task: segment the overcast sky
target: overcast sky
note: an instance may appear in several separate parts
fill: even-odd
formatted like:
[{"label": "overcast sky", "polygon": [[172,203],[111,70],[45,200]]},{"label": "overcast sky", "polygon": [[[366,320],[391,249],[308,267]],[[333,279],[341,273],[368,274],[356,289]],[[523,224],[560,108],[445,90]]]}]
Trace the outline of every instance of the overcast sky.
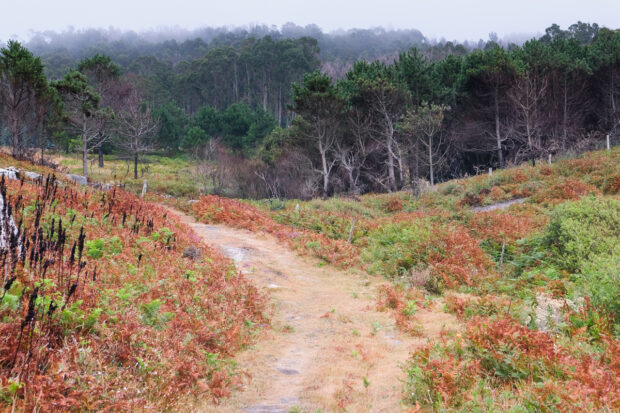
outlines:
[{"label": "overcast sky", "polygon": [[21,40],[28,40],[30,31],[61,31],[71,26],[77,29],[90,27],[99,28],[115,27],[125,30],[145,31],[164,26],[178,26],[189,29],[211,26],[240,26],[256,23],[280,26],[288,21],[303,25],[314,23],[326,30],[383,26],[387,28],[417,28],[428,38],[466,40],[487,39],[490,32],[496,32],[500,37],[515,33],[541,34],[551,23],[558,23],[564,28],[577,21],[596,22],[606,27],[620,28],[620,0],[592,0],[588,1],[558,0],[384,0],[371,1],[363,0],[231,0],[225,1],[197,0],[0,0],[0,42],[16,37]]}]

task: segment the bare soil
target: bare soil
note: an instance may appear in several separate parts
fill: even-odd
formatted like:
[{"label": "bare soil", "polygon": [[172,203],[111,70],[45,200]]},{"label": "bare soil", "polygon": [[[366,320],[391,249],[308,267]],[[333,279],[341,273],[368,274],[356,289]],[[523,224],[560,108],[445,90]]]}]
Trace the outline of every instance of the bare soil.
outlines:
[{"label": "bare soil", "polygon": [[190,411],[211,412],[249,412],[253,413],[337,411],[366,412],[393,412],[407,410],[402,401],[403,381],[406,377],[402,367],[413,350],[427,342],[437,340],[442,329],[456,329],[459,325],[454,317],[443,312],[439,302],[415,314],[423,329],[423,335],[417,338],[398,331],[390,312],[379,312],[376,308],[378,287],[387,281],[356,271],[341,271],[310,258],[301,257],[269,235],[221,226],[196,223],[194,219],[178,211],[173,211],[205,241],[235,261],[237,268],[258,286],[267,290],[270,297],[272,328],[263,329],[256,345],[240,353],[236,358],[239,368],[252,376],[247,384],[216,406],[205,400],[195,405]]},{"label": "bare soil", "polygon": [[488,212],[496,210],[503,210],[514,204],[519,204],[524,202],[526,198],[519,198],[511,200],[500,202],[491,205],[474,207],[473,206],[472,211],[477,212]]}]

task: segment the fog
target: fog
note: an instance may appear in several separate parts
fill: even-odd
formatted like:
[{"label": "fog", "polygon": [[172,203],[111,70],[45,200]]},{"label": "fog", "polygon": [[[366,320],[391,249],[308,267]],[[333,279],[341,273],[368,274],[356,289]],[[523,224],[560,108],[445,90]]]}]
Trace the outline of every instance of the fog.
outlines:
[{"label": "fog", "polygon": [[12,38],[27,40],[37,33],[52,31],[82,30],[88,28],[116,28],[110,31],[135,31],[155,40],[169,38],[183,39],[194,30],[206,27],[247,27],[251,25],[281,26],[290,21],[302,26],[314,24],[328,32],[344,29],[382,27],[389,29],[418,29],[428,38],[464,41],[486,39],[491,32],[497,33],[500,38],[517,33],[540,33],[553,22],[565,27],[577,21],[596,22],[603,26],[620,27],[620,2],[609,0],[589,2],[549,0],[544,2],[533,0],[502,2],[491,0],[479,0],[468,2],[443,0],[432,2],[414,0],[354,1],[340,1],[316,0],[311,2],[294,0],[271,0],[267,2],[240,0],[226,2],[210,0],[198,2],[190,0],[165,1],[151,0],[88,2],[73,0],[21,0],[0,0],[0,8],[5,18],[0,28],[0,42]]}]

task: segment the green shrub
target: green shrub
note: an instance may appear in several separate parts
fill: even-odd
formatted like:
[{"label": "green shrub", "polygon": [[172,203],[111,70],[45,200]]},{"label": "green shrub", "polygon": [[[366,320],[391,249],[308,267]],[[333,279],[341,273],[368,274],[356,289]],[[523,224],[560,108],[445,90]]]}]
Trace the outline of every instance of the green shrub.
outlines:
[{"label": "green shrub", "polygon": [[620,257],[620,201],[610,198],[597,198],[592,196],[573,202],[567,202],[556,207],[551,221],[546,232],[546,241],[551,248],[557,266],[575,275],[577,290],[590,297],[594,306],[603,310],[615,320],[617,330],[620,323]]},{"label": "green shrub", "polygon": [[161,306],[164,302],[158,298],[147,303],[143,303],[140,307],[141,313],[142,313],[141,318],[143,323],[149,326],[154,327],[159,329],[169,320],[173,317],[173,314],[168,312],[160,313]]},{"label": "green shrub", "polygon": [[87,256],[92,259],[98,259],[102,257],[106,253],[115,255],[121,253],[123,248],[121,239],[117,235],[106,240],[102,238],[88,241],[86,242],[87,252]]},{"label": "green shrub", "polygon": [[611,255],[619,241],[620,229],[620,201],[609,198],[598,198],[591,196],[578,201],[567,202],[556,207],[546,234],[547,241],[552,248],[563,268],[571,272],[580,272],[582,266],[598,255]]},{"label": "green shrub", "polygon": [[368,270],[372,273],[378,273],[389,276],[409,275],[413,268],[423,269],[428,255],[427,242],[432,237],[432,228],[430,222],[424,218],[415,221],[384,225],[369,233],[368,240],[368,246],[362,258],[369,264]]},{"label": "green shrub", "polygon": [[87,250],[87,256],[92,259],[98,259],[102,257],[104,252],[105,242],[103,239],[96,239],[86,242]]},{"label": "green shrub", "polygon": [[615,334],[620,335],[620,244],[617,243],[611,255],[601,255],[594,257],[591,261],[584,264],[582,268],[582,276],[580,286],[581,290],[591,298],[592,304],[596,307],[602,308],[614,319],[616,326]]}]

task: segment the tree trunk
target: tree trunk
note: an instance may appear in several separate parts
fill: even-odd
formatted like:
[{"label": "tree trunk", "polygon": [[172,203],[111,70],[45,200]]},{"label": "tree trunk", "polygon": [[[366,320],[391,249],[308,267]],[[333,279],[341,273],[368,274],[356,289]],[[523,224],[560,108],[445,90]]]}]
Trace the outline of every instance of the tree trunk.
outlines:
[{"label": "tree trunk", "polygon": [[388,158],[387,160],[388,166],[389,192],[395,192],[396,190],[395,167],[393,151],[393,126],[390,119],[388,114],[384,113],[386,120],[386,141],[387,153]]},{"label": "tree trunk", "polygon": [[565,72],[564,77],[564,83],[563,106],[563,122],[562,126],[563,130],[562,135],[562,149],[564,150],[566,149],[567,139],[568,108],[568,100],[567,79],[567,75]]},{"label": "tree trunk", "polygon": [[409,177],[409,183],[412,194],[413,195],[415,195],[414,180],[414,168],[413,149],[409,147],[408,152],[407,158]]},{"label": "tree trunk", "polygon": [[247,102],[248,105],[251,105],[251,92],[250,75],[249,68],[247,64],[245,65],[246,69],[246,72],[247,88],[246,92]]},{"label": "tree trunk", "polygon": [[282,127],[282,112],[283,108],[282,99],[282,84],[280,81],[279,88],[278,108],[278,126]]},{"label": "tree trunk", "polygon": [[396,191],[395,181],[394,164],[394,160],[391,149],[392,140],[390,136],[388,139],[388,167],[389,191],[392,192]]},{"label": "tree trunk", "polygon": [[10,116],[11,118],[11,125],[12,139],[13,147],[12,151],[14,156],[17,157],[20,155],[19,140],[18,116],[16,110],[11,110]]},{"label": "tree trunk", "polygon": [[235,102],[237,102],[239,97],[238,75],[237,70],[237,65],[235,62],[234,67],[234,75],[233,90],[234,98]]},{"label": "tree trunk", "polygon": [[83,122],[82,139],[82,154],[83,172],[83,176],[87,177],[88,175],[88,170],[87,155],[88,151],[87,144],[87,132],[86,115],[84,115],[83,117],[84,124]]},{"label": "tree trunk", "polygon": [[399,179],[398,186],[398,190],[401,190],[405,184],[404,176],[404,172],[403,159],[402,152],[399,148],[398,166],[399,170],[399,176],[398,174]]},{"label": "tree trunk", "polygon": [[429,159],[429,163],[430,183],[431,187],[434,187],[434,167],[433,163],[432,142],[432,137],[429,137],[428,153]]},{"label": "tree trunk", "polygon": [[138,153],[134,154],[134,179],[138,179]]},{"label": "tree trunk", "polygon": [[105,167],[104,166],[103,147],[102,149],[103,144],[100,144],[98,147],[98,166],[101,168]]},{"label": "tree trunk", "polygon": [[614,66],[610,67],[610,101],[612,113],[611,114],[611,128],[613,129],[616,125],[616,105],[614,93],[615,84],[614,83],[614,74],[613,67]]},{"label": "tree trunk", "polygon": [[347,168],[347,173],[349,181],[350,186],[350,190],[354,195],[358,195],[357,187],[355,183],[355,180],[353,176],[353,169],[351,168]]},{"label": "tree trunk", "polygon": [[41,164],[43,164],[44,158],[45,138],[44,130],[43,125],[42,118],[39,118],[38,125],[39,140],[40,152],[40,158]]},{"label": "tree trunk", "polygon": [[322,143],[319,139],[319,151],[321,155],[322,164],[323,186],[323,200],[328,200],[329,175],[329,171],[327,165],[326,155],[326,151],[323,147]]},{"label": "tree trunk", "polygon": [[504,167],[504,161],[502,149],[502,144],[500,130],[500,124],[499,101],[499,92],[497,86],[494,93],[495,113],[495,129],[496,135],[497,151],[500,169]]},{"label": "tree trunk", "polygon": [[267,74],[265,70],[263,73],[264,76],[263,81],[263,110],[267,112],[268,93]]}]

